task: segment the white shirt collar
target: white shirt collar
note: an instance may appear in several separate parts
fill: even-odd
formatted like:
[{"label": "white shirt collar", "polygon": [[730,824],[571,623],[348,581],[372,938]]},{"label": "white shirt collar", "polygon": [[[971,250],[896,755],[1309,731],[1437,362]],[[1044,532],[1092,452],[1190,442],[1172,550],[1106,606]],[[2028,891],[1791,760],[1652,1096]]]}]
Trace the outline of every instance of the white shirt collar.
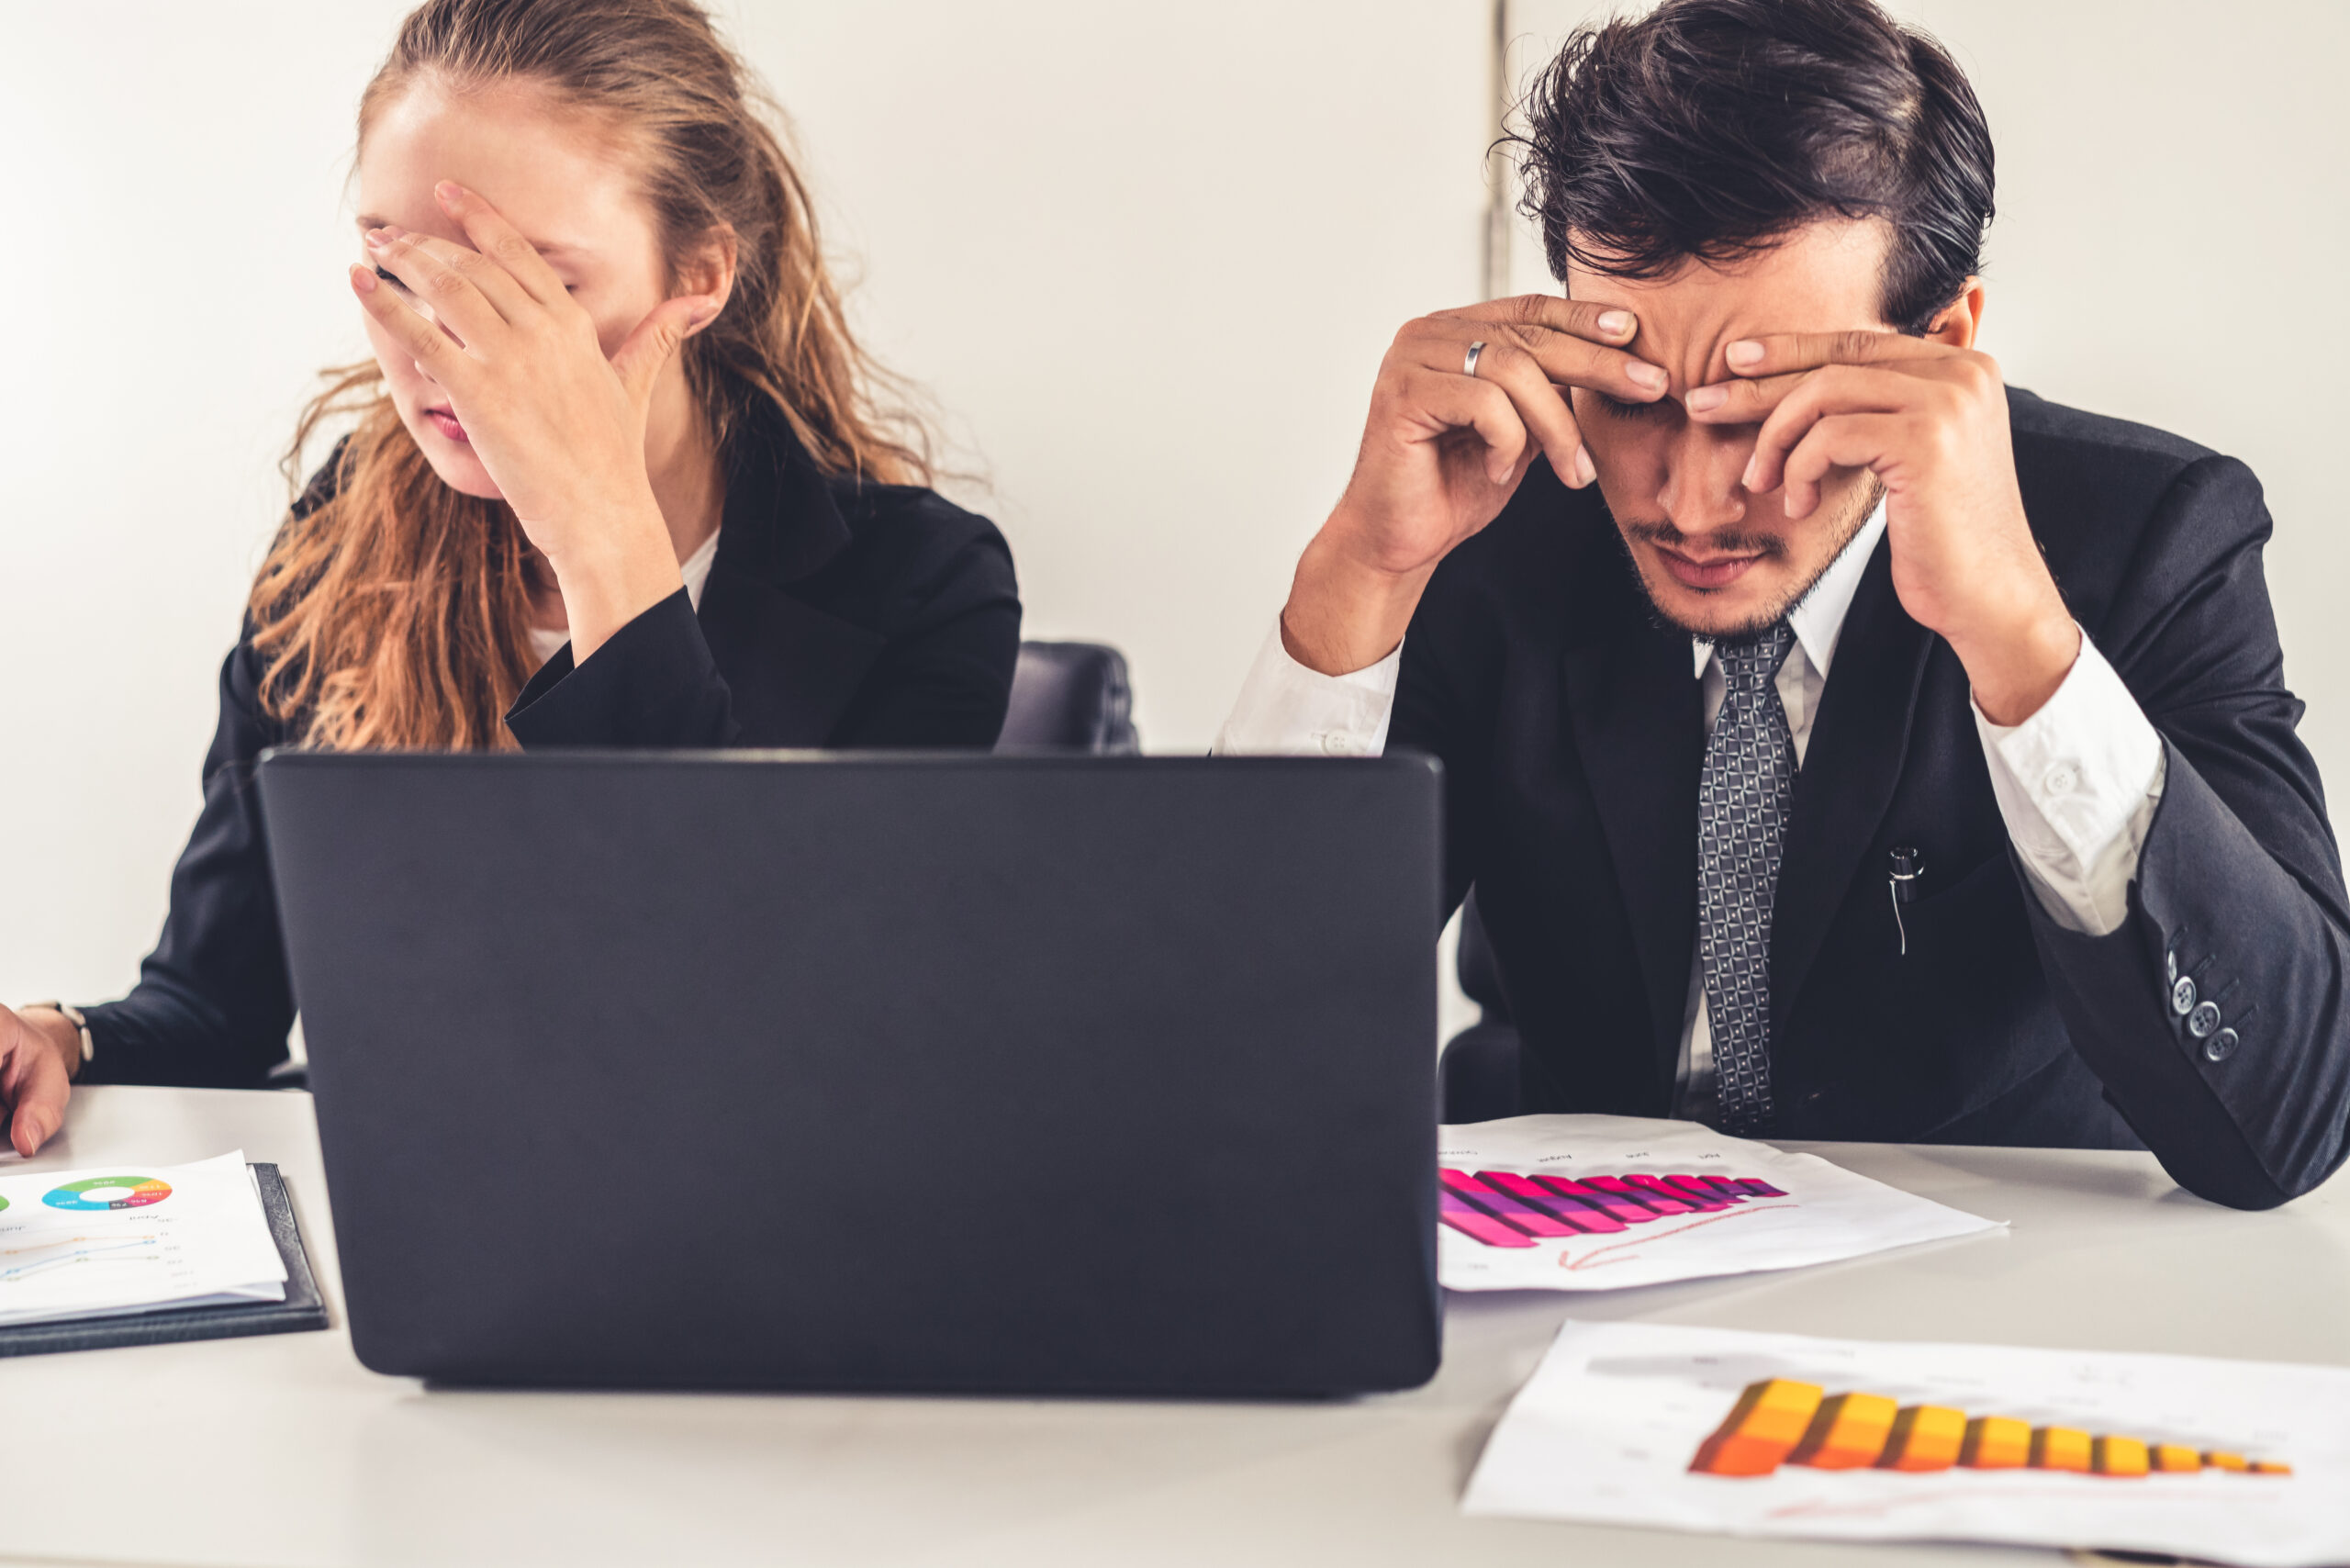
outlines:
[{"label": "white shirt collar", "polygon": [[[1816,673],[1824,680],[1843,625],[1865,567],[1886,529],[1886,506],[1882,498],[1873,513],[1787,617],[1791,630]],[[1693,636],[1694,673],[1702,677],[1714,654],[1712,639]]]}]

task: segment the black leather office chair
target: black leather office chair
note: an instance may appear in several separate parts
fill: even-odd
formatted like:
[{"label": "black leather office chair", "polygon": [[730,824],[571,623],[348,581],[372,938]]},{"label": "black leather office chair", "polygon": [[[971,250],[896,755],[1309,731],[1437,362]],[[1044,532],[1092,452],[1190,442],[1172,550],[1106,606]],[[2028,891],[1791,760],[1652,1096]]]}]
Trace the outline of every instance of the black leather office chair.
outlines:
[{"label": "black leather office chair", "polygon": [[1030,642],[1022,644],[1007,715],[997,750],[1069,749],[1097,754],[1128,755],[1141,749],[1131,716],[1131,694],[1125,661],[1115,648],[1097,644]]},{"label": "black leather office chair", "polygon": [[1519,1037],[1500,987],[1497,969],[1472,889],[1463,906],[1456,969],[1463,991],[1483,1009],[1481,1020],[1455,1036],[1441,1050],[1438,1070],[1442,1119],[1448,1126],[1518,1115],[1520,1107]]}]

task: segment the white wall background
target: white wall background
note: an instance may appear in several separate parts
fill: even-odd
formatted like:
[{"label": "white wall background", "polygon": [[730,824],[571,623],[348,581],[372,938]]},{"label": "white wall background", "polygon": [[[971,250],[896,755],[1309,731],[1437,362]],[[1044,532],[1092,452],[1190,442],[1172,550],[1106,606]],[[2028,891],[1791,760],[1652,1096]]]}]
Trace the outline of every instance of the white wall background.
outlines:
[{"label": "white wall background", "polygon": [[[957,492],[1002,522],[1018,554],[1033,634],[1110,639],[1134,659],[1145,738],[1155,749],[1203,750],[1285,588],[1290,563],[1345,479],[1375,364],[1403,319],[1481,292],[1492,19],[1486,0],[1209,0],[1156,8],[1046,0],[733,0],[735,34],[794,113],[837,249],[863,256],[856,314],[885,358],[928,386],[989,488]],[[1,306],[10,313],[0,426],[0,999],[108,996],[127,986],[162,917],[166,873],[193,817],[218,661],[285,495],[272,465],[315,369],[361,349],[341,269],[352,248],[342,189],[352,104],[405,6],[397,0],[229,0],[196,9],[146,0],[125,8],[14,9],[0,66]],[[1989,107],[2003,167],[1988,344],[2018,381],[2064,400],[2164,425],[2247,458],[2267,481],[2280,529],[2270,574],[2319,759],[2337,779],[2350,767],[2350,683],[2330,601],[2344,566],[2327,351],[2350,233],[2340,160],[2350,129],[2336,75],[2350,54],[2350,8],[2324,0],[2217,9],[2204,0],[1907,0],[1957,50]],[[1519,62],[1589,9],[1578,0],[1512,0]]]}]

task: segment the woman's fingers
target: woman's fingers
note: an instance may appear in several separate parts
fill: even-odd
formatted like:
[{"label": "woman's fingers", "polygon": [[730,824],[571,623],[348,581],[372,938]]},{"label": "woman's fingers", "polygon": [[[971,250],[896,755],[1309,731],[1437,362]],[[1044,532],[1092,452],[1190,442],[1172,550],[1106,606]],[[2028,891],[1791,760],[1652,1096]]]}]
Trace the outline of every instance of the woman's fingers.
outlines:
[{"label": "woman's fingers", "polygon": [[611,357],[611,364],[639,409],[648,406],[655,376],[681,342],[718,314],[720,301],[709,296],[683,296],[670,298],[648,313]]},{"label": "woman's fingers", "polygon": [[568,298],[567,286],[531,242],[487,199],[453,181],[442,181],[434,189],[442,208],[463,228],[479,255],[501,269],[516,286],[540,305],[551,307]]},{"label": "woman's fingers", "polygon": [[[378,268],[393,276],[419,306],[428,309],[466,346],[487,348],[510,319],[484,288],[489,266],[479,256],[451,244],[389,226],[367,230],[362,240]],[[508,278],[502,289],[510,307],[527,307],[528,300]]]},{"label": "woman's fingers", "polygon": [[6,1114],[9,1144],[24,1158],[30,1158],[62,1125],[72,1087],[66,1067],[49,1043],[24,1017],[0,1006],[0,1114]]},{"label": "woman's fingers", "polygon": [[466,356],[461,345],[442,328],[410,307],[395,289],[382,283],[370,267],[353,264],[350,270],[350,282],[364,308],[392,335],[419,367],[446,386],[463,378]]}]

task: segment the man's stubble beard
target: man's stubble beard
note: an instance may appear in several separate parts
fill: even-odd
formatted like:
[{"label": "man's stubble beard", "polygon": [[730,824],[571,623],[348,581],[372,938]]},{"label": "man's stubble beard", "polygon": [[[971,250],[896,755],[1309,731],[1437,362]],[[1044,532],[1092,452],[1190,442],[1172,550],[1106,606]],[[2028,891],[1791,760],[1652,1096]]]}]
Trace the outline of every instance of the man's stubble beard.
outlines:
[{"label": "man's stubble beard", "polygon": [[[1809,576],[1778,602],[1729,627],[1709,627],[1690,624],[1673,614],[1658,599],[1638,558],[1632,554],[1630,539],[1670,545],[1684,537],[1671,523],[1616,523],[1617,542],[1657,622],[1690,635],[1714,641],[1734,640],[1754,635],[1788,616],[1807,597],[1845,552],[1884,497],[1884,485],[1873,476],[1858,489],[1833,530],[1834,544]],[[1782,536],[1718,531],[1710,537],[1732,549],[1758,549],[1770,558],[1784,558],[1787,543]]]}]

